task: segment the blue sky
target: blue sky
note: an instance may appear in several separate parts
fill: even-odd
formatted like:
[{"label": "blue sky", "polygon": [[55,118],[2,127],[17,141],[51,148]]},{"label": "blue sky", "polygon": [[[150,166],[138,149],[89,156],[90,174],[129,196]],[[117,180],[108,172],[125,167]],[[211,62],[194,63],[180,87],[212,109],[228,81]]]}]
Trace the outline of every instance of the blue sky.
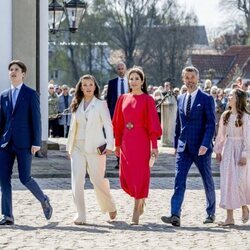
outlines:
[{"label": "blue sky", "polygon": [[221,25],[225,19],[221,18],[225,15],[219,9],[219,0],[210,0],[206,1],[198,0],[178,0],[181,6],[185,5],[188,9],[192,8],[198,17],[199,23],[199,24],[204,25],[205,25],[207,29],[216,28],[220,26],[222,26]]}]

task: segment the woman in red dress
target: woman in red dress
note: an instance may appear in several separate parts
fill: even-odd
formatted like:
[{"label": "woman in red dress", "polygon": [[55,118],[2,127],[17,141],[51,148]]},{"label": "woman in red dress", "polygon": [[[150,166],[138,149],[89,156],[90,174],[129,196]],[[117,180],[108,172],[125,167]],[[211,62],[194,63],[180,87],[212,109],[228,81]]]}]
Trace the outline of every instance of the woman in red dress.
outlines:
[{"label": "woman in red dress", "polygon": [[150,180],[150,173],[149,160],[152,155],[156,157],[158,156],[157,140],[161,135],[162,132],[154,101],[152,97],[148,95],[145,76],[141,68],[135,67],[130,70],[128,74],[128,78],[130,93],[122,95],[118,100],[116,106],[113,120],[115,139],[116,155],[120,157],[120,183],[123,190],[135,199],[133,215],[131,224],[139,224],[139,218],[143,211],[145,200],[148,196]]}]

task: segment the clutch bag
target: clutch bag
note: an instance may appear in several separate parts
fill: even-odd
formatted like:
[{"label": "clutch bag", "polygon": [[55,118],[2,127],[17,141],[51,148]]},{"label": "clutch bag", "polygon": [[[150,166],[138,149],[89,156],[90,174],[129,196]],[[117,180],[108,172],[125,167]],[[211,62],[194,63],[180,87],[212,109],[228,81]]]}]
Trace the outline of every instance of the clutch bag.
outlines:
[{"label": "clutch bag", "polygon": [[107,143],[106,145],[106,143],[102,145],[98,147],[97,146],[97,151],[99,155],[101,155],[105,154],[106,150]]}]

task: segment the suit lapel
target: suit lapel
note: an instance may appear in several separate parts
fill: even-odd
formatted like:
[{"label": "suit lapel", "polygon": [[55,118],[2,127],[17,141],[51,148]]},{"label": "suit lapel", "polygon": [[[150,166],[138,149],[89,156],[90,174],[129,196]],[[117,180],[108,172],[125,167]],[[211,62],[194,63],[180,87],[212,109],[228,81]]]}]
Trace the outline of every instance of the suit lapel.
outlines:
[{"label": "suit lapel", "polygon": [[113,93],[115,98],[118,98],[118,78],[115,79],[114,89],[114,93]]},{"label": "suit lapel", "polygon": [[180,100],[180,113],[181,117],[186,119],[185,110],[184,111],[185,105],[184,106],[185,102],[185,101],[187,94],[183,95],[183,96]]},{"label": "suit lapel", "polygon": [[94,115],[93,108],[94,110],[96,103],[96,99],[97,101],[96,97],[93,97],[92,101],[90,103],[85,111],[86,120],[87,122],[87,127],[89,123],[90,125],[92,121],[92,119]]}]

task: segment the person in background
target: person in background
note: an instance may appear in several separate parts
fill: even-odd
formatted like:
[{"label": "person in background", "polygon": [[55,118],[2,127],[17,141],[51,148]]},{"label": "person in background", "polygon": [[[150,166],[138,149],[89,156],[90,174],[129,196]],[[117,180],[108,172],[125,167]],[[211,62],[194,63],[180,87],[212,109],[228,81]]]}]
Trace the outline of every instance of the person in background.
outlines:
[{"label": "person in background", "polygon": [[180,90],[180,94],[185,94],[187,91],[187,89],[186,85],[182,85],[181,89]]},{"label": "person in background", "polygon": [[147,92],[146,79],[144,73],[140,67],[134,67],[128,72],[128,77],[130,92],[119,97],[115,110],[113,121],[114,131],[115,137],[116,155],[120,157],[120,181],[122,189],[132,197],[134,198],[134,207],[131,225],[139,225],[139,217],[143,214],[144,210],[145,200],[148,196],[150,180],[150,170],[149,163],[150,157],[157,157],[158,153],[157,140],[161,135],[162,132],[156,109],[154,100]]},{"label": "person in background", "polygon": [[210,79],[206,79],[208,80],[205,80],[204,87],[204,92],[208,94],[210,94],[212,85],[212,81]]},{"label": "person in background", "polygon": [[180,93],[180,89],[177,87],[175,87],[173,91],[174,95],[177,101],[177,97],[178,97]]},{"label": "person in background", "polygon": [[62,87],[59,85],[56,84],[54,85],[55,91],[58,97],[62,94]]},{"label": "person in background", "polygon": [[[111,154],[114,147],[113,129],[109,111],[106,103],[107,102],[99,99],[99,86],[94,76],[90,75],[83,75],[80,79],[76,86],[76,93],[71,105],[72,117],[66,148],[67,151],[71,160],[71,171],[72,189],[74,202],[77,212],[73,223],[77,225],[82,225],[86,223],[86,213],[84,195],[84,188],[86,171],[87,171],[94,186],[96,197],[102,212],[104,213],[108,212],[111,220],[115,219],[117,213],[115,204],[110,192],[110,188],[108,179],[104,178],[106,166],[106,154]],[[106,144],[106,149],[102,154],[98,154],[97,148]],[[105,131],[106,139],[104,138],[103,127]]]},{"label": "person in background", "polygon": [[[126,65],[122,62],[121,62],[117,64],[117,77],[109,81],[108,85],[107,96],[107,104],[110,112],[111,118],[112,119],[113,117],[116,104],[117,101],[119,96],[125,93],[128,93],[129,88],[128,87],[128,81],[126,76],[126,72],[127,70]],[[115,169],[119,169],[119,157],[117,157],[117,164],[115,167]]]},{"label": "person in background", "polygon": [[250,205],[250,129],[249,131],[250,123],[250,114],[246,107],[246,93],[239,88],[231,91],[231,93],[228,98],[229,110],[225,111],[220,120],[219,131],[215,142],[214,151],[216,154],[217,161],[220,162],[220,180],[221,196],[220,207],[221,207],[227,210],[227,216],[224,222],[219,224],[223,226],[234,225],[235,223],[233,213],[234,209],[242,208],[242,222],[245,223],[249,220],[249,210],[247,205]]},{"label": "person in background", "polygon": [[153,95],[154,91],[154,86],[150,84],[149,86],[148,84],[147,91],[149,95]]},{"label": "person in background", "polygon": [[59,113],[58,104],[58,97],[55,91],[54,85],[53,84],[49,84],[48,87],[48,120],[49,124],[48,129],[48,133],[49,137],[57,137],[59,134],[58,114]]},{"label": "person in background", "polygon": [[12,205],[12,192],[11,179],[14,162],[17,158],[17,165],[20,181],[35,197],[41,204],[45,218],[48,220],[51,218],[53,209],[52,208],[48,196],[44,194],[36,181],[31,176],[31,171],[32,157],[41,147],[41,125],[40,102],[38,93],[34,90],[30,88],[23,82],[26,75],[27,69],[26,65],[22,62],[18,60],[14,60],[10,62],[8,67],[9,77],[11,84],[10,88],[2,92],[0,96],[0,160],[1,164],[0,171],[1,201],[1,211],[2,217],[0,220],[0,226],[9,225],[14,225],[14,219]]},{"label": "person in background", "polygon": [[155,102],[157,110],[158,118],[159,116],[159,120],[161,123],[161,105],[160,105],[162,101],[163,98],[162,93],[161,91],[157,89],[158,90],[155,90],[152,96]]},{"label": "person in background", "polygon": [[[58,98],[58,107],[59,113],[63,113],[58,117],[59,131],[59,137],[63,137],[67,138],[70,124],[71,118],[71,114],[67,114],[70,113],[69,108],[72,101],[73,97],[69,95],[69,89],[67,85],[62,85],[62,93]],[[66,110],[65,115],[63,112]]]},{"label": "person in background", "polygon": [[217,136],[220,118],[222,114],[225,110],[225,107],[223,103],[222,102],[223,95],[223,91],[216,86],[212,86],[210,92],[210,93],[214,100],[215,104],[215,114],[216,120],[215,137]]},{"label": "person in background", "polygon": [[74,97],[75,93],[75,88],[70,88],[69,93],[70,96]]}]

